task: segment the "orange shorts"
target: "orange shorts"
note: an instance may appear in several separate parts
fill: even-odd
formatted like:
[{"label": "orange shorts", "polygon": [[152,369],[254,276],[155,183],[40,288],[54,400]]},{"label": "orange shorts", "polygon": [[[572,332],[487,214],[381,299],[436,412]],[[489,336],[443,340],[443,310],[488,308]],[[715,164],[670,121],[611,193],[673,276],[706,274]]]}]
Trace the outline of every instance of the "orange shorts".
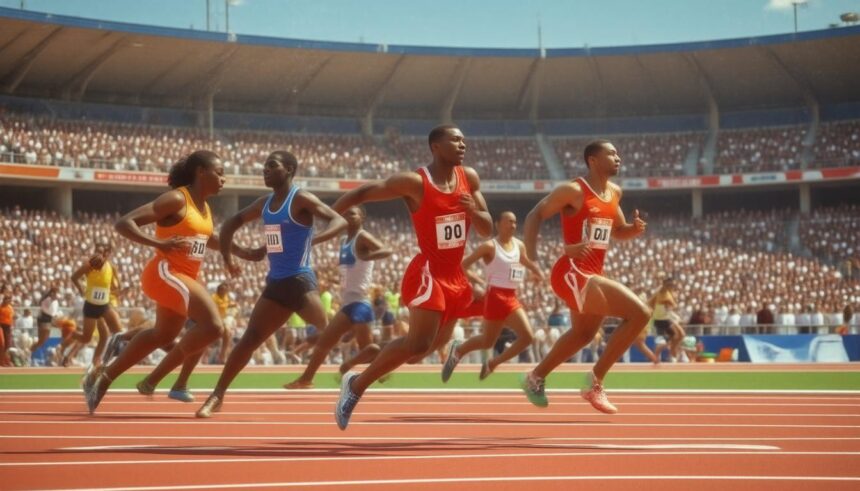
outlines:
[{"label": "orange shorts", "polygon": [[141,275],[141,284],[143,292],[157,304],[183,316],[187,316],[190,292],[184,282],[179,279],[180,275],[188,279],[187,275],[180,273],[164,259],[157,257],[148,262]]},{"label": "orange shorts", "polygon": [[503,320],[507,318],[513,312],[522,307],[517,298],[515,289],[500,288],[491,286],[485,297],[483,315],[484,319],[492,321]]},{"label": "orange shorts", "polygon": [[553,267],[551,275],[551,283],[553,290],[558,297],[564,301],[573,313],[582,313],[584,305],[584,293],[588,280],[595,274],[584,273],[576,266],[571,258],[564,256],[559,258]]},{"label": "orange shorts", "polygon": [[457,268],[449,273],[443,275],[431,273],[430,262],[420,253],[410,262],[403,276],[401,288],[401,298],[405,305],[443,313],[442,323],[454,319],[481,315],[482,303],[474,302],[472,289],[461,268]]}]

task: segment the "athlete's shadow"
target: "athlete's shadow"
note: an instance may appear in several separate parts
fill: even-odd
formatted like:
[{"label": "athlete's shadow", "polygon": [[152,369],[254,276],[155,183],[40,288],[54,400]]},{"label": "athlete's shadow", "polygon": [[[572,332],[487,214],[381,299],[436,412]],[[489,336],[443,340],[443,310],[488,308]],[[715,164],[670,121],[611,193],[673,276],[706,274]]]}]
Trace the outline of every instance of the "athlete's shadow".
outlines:
[{"label": "athlete's shadow", "polygon": [[144,420],[148,419],[159,420],[168,420],[193,419],[193,412],[188,415],[166,415],[154,413],[150,414],[141,413],[131,414],[100,414],[88,415],[76,412],[60,415],[56,412],[10,412],[6,415],[27,416],[42,416],[51,418],[54,421],[66,421],[71,423],[104,420]]},{"label": "athlete's shadow", "polygon": [[478,425],[503,424],[554,425],[570,425],[593,424],[612,424],[608,421],[588,420],[551,420],[509,419],[486,417],[452,417],[444,416],[396,416],[386,419],[369,419],[363,421],[374,423],[385,423],[394,420],[403,422],[420,423],[462,423]]}]

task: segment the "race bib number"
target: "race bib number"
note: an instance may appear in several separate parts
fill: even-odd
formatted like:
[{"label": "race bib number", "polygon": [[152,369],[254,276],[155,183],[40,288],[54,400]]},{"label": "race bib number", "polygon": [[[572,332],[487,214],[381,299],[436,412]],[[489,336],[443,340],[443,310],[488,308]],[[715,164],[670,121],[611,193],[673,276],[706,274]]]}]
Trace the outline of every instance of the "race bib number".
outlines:
[{"label": "race bib number", "polygon": [[613,220],[604,218],[591,218],[589,221],[589,235],[588,237],[590,246],[595,249],[607,249],[609,245],[611,232],[613,224]]},{"label": "race bib number", "polygon": [[510,281],[514,283],[522,283],[525,277],[526,271],[525,267],[520,264],[512,264],[510,272]]},{"label": "race bib number", "polygon": [[267,251],[269,253],[283,253],[283,248],[281,230],[281,224],[269,224],[264,227]]},{"label": "race bib number", "polygon": [[195,237],[191,238],[192,244],[190,249],[188,255],[191,259],[198,261],[202,261],[205,255],[206,245],[208,241],[208,237],[200,235]]},{"label": "race bib number", "polygon": [[89,298],[90,303],[98,305],[103,305],[108,303],[109,297],[109,289],[107,288],[96,287],[91,290],[90,299]]},{"label": "race bib number", "polygon": [[457,248],[465,245],[466,226],[465,217],[465,213],[456,213],[454,214],[436,217],[436,226],[437,248],[441,250]]}]

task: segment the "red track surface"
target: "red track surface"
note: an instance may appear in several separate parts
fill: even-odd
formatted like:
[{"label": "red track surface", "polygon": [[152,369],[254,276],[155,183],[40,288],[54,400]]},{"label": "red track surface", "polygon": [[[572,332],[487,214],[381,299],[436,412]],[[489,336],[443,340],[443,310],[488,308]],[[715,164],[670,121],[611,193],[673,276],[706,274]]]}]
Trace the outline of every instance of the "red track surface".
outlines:
[{"label": "red track surface", "polygon": [[768,395],[696,395],[618,394],[611,398],[623,411],[614,417],[597,413],[573,394],[550,394],[550,408],[535,409],[518,394],[368,393],[358,406],[348,431],[340,432],[332,417],[334,393],[230,394],[222,412],[211,420],[196,420],[192,414],[198,405],[169,401],[162,395],[150,401],[135,394],[109,394],[94,417],[85,414],[82,396],[75,394],[0,394],[0,489],[9,490],[107,488],[130,489],[319,489],[424,490],[625,489],[733,489],[860,489],[860,396]]}]

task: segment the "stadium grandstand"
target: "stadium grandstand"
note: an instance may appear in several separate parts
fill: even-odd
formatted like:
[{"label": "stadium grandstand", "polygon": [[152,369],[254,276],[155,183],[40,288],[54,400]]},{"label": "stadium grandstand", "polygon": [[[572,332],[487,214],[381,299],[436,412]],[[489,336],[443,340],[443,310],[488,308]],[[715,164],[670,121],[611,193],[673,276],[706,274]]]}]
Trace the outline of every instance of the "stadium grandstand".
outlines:
[{"label": "stadium grandstand", "polygon": [[[685,321],[697,310],[708,310],[709,323],[738,325],[729,312],[739,313],[751,327],[751,313],[767,304],[776,314],[814,310],[824,313],[822,328],[838,325],[843,307],[860,302],[857,197],[860,193],[860,101],[852,80],[859,76],[841,61],[858,51],[859,28],[745,39],[673,45],[583,49],[451,49],[316,42],[138,26],[1,9],[0,180],[3,211],[4,281],[19,305],[34,305],[42,291],[56,283],[63,285],[63,307],[72,308],[75,294],[64,278],[97,238],[110,236],[113,218],[163,189],[166,171],[178,157],[203,147],[221,154],[229,180],[217,206],[220,216],[230,215],[263,191],[260,175],[265,157],[275,147],[293,151],[299,159],[301,184],[329,199],[367,179],[377,179],[427,163],[426,132],[438,122],[457,122],[468,138],[467,164],[478,170],[492,211],[513,207],[522,219],[533,201],[556,183],[584,170],[581,148],[597,136],[614,141],[624,162],[619,182],[628,192],[628,206],[643,208],[655,228],[645,243],[617,245],[611,272],[639,292],[652,292],[662,274],[678,277]],[[371,220],[371,228],[397,247],[396,266],[377,271],[380,289],[395,292],[413,245],[405,210]],[[131,291],[122,301],[124,307],[152,306],[134,286],[146,256],[139,247],[119,240],[119,262]],[[234,290],[246,308],[251,306],[266,273],[261,265]],[[317,254],[319,273],[331,286],[337,283],[335,246],[327,245]],[[551,311],[551,290],[542,288],[529,292],[529,308],[541,320]],[[204,279],[211,286],[227,279],[212,255]],[[37,236],[45,224],[64,233],[49,237]],[[35,273],[34,265],[46,260],[55,266]],[[730,75],[739,66],[751,74],[741,79]],[[547,261],[559,244],[546,241]],[[653,258],[644,269],[634,256]]]}]

